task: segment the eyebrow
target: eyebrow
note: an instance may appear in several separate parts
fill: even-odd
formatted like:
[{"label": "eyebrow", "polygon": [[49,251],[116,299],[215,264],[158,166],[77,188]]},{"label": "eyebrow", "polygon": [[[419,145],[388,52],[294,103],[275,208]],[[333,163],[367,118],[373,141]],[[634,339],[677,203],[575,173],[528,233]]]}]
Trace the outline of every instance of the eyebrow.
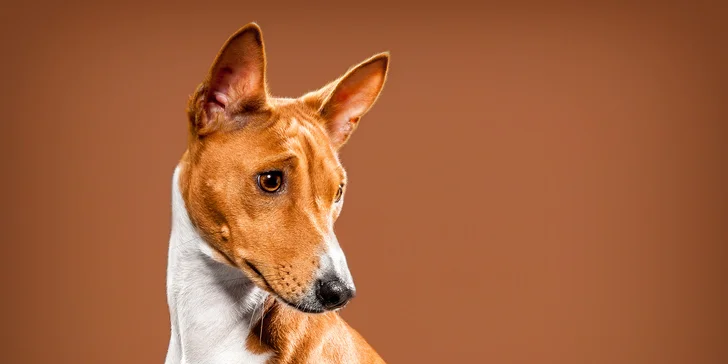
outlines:
[{"label": "eyebrow", "polygon": [[286,164],[291,164],[293,160],[297,160],[299,158],[296,154],[292,153],[281,153],[283,154],[276,155],[262,160],[259,164],[263,165]]}]

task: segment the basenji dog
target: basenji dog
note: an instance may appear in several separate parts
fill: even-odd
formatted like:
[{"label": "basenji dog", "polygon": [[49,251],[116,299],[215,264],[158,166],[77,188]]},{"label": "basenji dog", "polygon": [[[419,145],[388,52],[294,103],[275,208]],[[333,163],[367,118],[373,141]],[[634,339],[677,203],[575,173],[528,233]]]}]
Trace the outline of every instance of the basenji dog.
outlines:
[{"label": "basenji dog", "polygon": [[259,26],[252,22],[234,33],[222,47],[204,80],[189,99],[187,111],[189,122],[188,147],[174,172],[172,191],[172,220],[168,262],[167,293],[172,332],[165,364],[300,363],[383,363],[381,357],[336,313],[355,295],[355,288],[346,260],[333,229],[342,208],[347,186],[347,177],[338,157],[339,150],[357,127],[360,119],[376,101],[385,82],[389,61],[389,53],[378,54],[349,69],[344,75],[320,89],[296,98],[276,98],[268,93],[266,79],[266,59],[262,34]]}]

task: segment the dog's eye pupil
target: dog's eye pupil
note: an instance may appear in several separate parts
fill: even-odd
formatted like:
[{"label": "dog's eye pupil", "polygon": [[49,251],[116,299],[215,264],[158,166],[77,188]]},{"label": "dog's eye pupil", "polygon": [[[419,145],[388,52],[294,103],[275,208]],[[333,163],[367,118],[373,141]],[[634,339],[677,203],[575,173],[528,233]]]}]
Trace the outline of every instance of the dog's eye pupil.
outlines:
[{"label": "dog's eye pupil", "polygon": [[343,194],[343,186],[339,186],[339,187],[335,196],[335,202],[339,202],[340,201]]},{"label": "dog's eye pupil", "polygon": [[279,190],[282,184],[282,172],[278,171],[273,171],[269,172],[263,173],[258,176],[258,183],[260,188],[265,191],[270,193],[275,192]]}]

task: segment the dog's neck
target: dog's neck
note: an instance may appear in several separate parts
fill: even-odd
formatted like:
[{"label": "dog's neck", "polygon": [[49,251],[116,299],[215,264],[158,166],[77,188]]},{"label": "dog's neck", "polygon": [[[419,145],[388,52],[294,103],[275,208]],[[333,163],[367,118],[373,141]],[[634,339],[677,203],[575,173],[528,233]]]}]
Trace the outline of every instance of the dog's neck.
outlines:
[{"label": "dog's neck", "polygon": [[182,166],[178,166],[174,172],[172,191],[172,220],[168,262],[167,283],[167,295],[170,312],[171,335],[166,364],[206,363],[264,363],[271,355],[256,354],[246,349],[246,340],[255,320],[260,316],[267,293],[258,288],[239,270],[213,260],[211,249],[198,233],[189,218],[179,186],[179,178]]}]

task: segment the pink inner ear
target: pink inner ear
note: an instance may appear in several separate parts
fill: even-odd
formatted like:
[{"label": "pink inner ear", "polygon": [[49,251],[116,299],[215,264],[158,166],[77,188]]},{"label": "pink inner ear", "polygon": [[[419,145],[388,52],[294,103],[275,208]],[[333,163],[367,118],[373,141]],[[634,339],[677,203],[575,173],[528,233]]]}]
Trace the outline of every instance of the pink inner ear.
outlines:
[{"label": "pink inner ear", "polygon": [[334,94],[334,102],[339,103],[346,101],[349,97],[350,95],[351,94],[342,90],[341,90]]},{"label": "pink inner ear", "polygon": [[215,104],[220,107],[225,108],[229,103],[229,95],[231,87],[231,84],[234,80],[234,71],[231,67],[227,66],[215,71],[210,87],[210,93],[207,101]]},{"label": "pink inner ear", "polygon": [[223,108],[228,107],[226,106],[230,103],[228,97],[224,94],[220,92],[212,92],[212,93],[210,100],[208,101],[214,103]]},{"label": "pink inner ear", "polygon": [[225,110],[229,102],[228,97],[224,94],[220,92],[211,92],[206,100],[205,109],[209,117],[211,117],[213,113],[221,112]]}]

